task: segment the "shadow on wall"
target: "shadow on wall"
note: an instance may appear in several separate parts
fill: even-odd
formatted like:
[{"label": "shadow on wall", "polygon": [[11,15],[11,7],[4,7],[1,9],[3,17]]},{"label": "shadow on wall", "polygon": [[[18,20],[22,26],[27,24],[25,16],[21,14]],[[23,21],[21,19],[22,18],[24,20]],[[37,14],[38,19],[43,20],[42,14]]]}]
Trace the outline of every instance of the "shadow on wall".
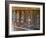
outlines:
[{"label": "shadow on wall", "polygon": [[20,38],[18,37],[7,37],[10,38]]}]

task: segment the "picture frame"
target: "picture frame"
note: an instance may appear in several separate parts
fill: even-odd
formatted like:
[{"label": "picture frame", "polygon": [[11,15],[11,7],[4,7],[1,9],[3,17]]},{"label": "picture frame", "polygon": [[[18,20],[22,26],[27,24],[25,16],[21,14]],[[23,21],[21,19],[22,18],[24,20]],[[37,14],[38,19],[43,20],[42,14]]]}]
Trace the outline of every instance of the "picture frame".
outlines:
[{"label": "picture frame", "polygon": [[[45,35],[45,3],[42,3],[43,2],[5,1],[5,35],[6,37],[38,36],[38,35]],[[21,30],[20,29],[19,30],[18,29],[14,31],[12,28],[13,26],[12,26],[12,22],[14,24],[14,19],[13,18],[14,18],[14,15],[12,15],[15,8],[15,10],[19,10],[21,12],[22,11],[23,12],[22,10],[33,10],[32,12],[34,13],[32,15],[34,14],[34,16],[36,15],[38,15],[39,17],[38,19],[35,19],[38,20],[39,19],[39,24],[38,25],[39,25],[39,28],[36,28],[36,27],[34,28],[32,27],[32,29],[30,30],[29,29],[28,30],[26,29],[26,31],[21,29]],[[39,13],[37,13],[36,11],[34,12],[34,10],[39,10]],[[18,18],[19,18],[19,13],[17,13],[16,15],[18,14]],[[31,24],[35,24],[35,21],[33,21],[34,23],[31,23]],[[17,25],[13,27],[15,27],[15,30]],[[25,15],[28,15],[27,17],[30,15],[26,14]],[[22,17],[23,18],[26,18],[22,16],[20,18]],[[34,18],[33,20],[34,20],[35,18],[34,17],[31,17]],[[17,28],[21,28],[21,27],[17,27]],[[29,20],[28,23],[30,23]],[[37,14],[35,14],[36,12]],[[26,24],[26,22],[24,22]],[[25,29],[24,27],[23,29]],[[15,23],[18,24],[18,23]],[[26,12],[27,13],[27,11]],[[17,18],[17,17],[15,16]],[[25,27],[25,26],[23,25]],[[30,26],[29,26],[31,28]],[[31,9],[30,8],[31,8]],[[21,11],[20,10],[21,10]],[[23,13],[22,13],[23,14]],[[28,18],[27,19],[28,19]],[[36,22],[37,23],[37,22]],[[21,25],[21,24],[20,25]],[[37,25],[36,25],[37,26]],[[12,29],[12,30],[11,30]]]}]

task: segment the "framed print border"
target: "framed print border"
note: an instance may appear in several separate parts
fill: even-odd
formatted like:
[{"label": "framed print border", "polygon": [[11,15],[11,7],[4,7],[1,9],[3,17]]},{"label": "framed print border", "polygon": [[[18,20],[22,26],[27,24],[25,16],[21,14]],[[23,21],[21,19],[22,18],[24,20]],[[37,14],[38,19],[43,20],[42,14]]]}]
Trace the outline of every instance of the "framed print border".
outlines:
[{"label": "framed print border", "polygon": [[[45,35],[45,3],[39,2],[30,2],[18,1],[5,1],[5,37],[17,37],[28,36],[36,36],[41,35]],[[39,5],[43,5],[43,33],[32,34],[28,34],[16,35],[9,35],[9,20],[8,22],[9,16],[9,4],[16,4],[14,3],[25,4],[34,4]]]}]

